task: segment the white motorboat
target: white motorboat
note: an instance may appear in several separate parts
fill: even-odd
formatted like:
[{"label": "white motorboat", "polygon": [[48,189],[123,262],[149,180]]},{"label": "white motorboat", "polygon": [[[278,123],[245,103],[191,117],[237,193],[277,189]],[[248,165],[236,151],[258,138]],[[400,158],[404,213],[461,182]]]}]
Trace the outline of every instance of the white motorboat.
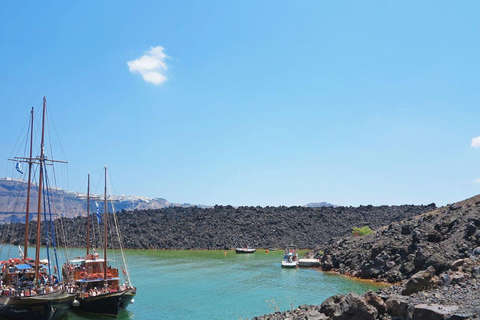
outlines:
[{"label": "white motorboat", "polygon": [[254,248],[244,247],[242,248],[237,248],[235,249],[236,253],[253,253],[257,250]]},{"label": "white motorboat", "polygon": [[289,246],[285,249],[285,251],[284,258],[281,265],[285,268],[296,268],[298,265],[298,256],[297,247],[293,245]]}]

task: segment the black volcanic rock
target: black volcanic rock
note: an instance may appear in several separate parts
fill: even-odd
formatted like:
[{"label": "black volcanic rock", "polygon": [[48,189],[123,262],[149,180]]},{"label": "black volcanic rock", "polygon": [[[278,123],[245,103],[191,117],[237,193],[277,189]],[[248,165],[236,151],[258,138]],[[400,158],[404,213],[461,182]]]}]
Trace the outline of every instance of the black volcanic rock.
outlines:
[{"label": "black volcanic rock", "polygon": [[327,270],[335,269],[342,273],[353,275],[362,278],[372,278],[393,283],[409,278],[414,274],[431,266],[437,275],[448,269],[453,261],[471,256],[476,247],[480,246],[480,232],[476,232],[480,222],[479,216],[480,210],[480,195],[461,202],[397,222],[392,223],[367,236],[359,237],[348,237],[329,241],[327,245],[317,247],[326,254],[322,259],[323,267]]},{"label": "black volcanic rock", "polygon": [[[173,207],[156,210],[145,210],[123,211],[117,214],[119,226],[123,237],[123,243],[126,248],[147,249],[225,249],[248,245],[261,248],[282,247],[293,242],[300,248],[312,248],[333,238],[349,234],[353,227],[368,225],[374,230],[393,221],[399,221],[435,209],[434,204],[426,206],[389,206],[331,207],[313,208],[299,207],[248,207],[216,206],[212,208],[182,207]],[[58,231],[65,230],[66,237],[58,236],[58,241],[63,247],[65,238],[68,246],[85,247],[85,234],[79,231],[85,230],[85,217],[56,220]],[[2,233],[12,235],[2,240],[9,243],[22,242],[23,224],[4,224],[0,229]],[[92,218],[95,222],[93,225],[101,235],[103,225],[97,226],[96,219]],[[34,243],[32,232],[29,242]],[[93,239],[98,245],[100,244],[99,239]],[[11,230],[18,230],[15,234]]]}]

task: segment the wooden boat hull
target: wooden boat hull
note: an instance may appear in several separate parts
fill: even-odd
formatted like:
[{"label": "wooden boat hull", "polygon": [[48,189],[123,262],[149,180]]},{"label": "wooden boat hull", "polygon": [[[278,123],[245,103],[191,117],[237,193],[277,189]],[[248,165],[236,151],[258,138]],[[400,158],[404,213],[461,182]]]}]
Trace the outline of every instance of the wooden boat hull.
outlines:
[{"label": "wooden boat hull", "polygon": [[104,294],[96,296],[92,296],[84,298],[80,297],[76,297],[79,302],[78,307],[71,307],[75,310],[79,310],[84,312],[106,316],[116,317],[120,314],[125,311],[129,304],[130,304],[136,293],[133,289],[129,289],[121,292],[116,292]]},{"label": "wooden boat hull", "polygon": [[11,320],[49,320],[58,319],[62,317],[66,311],[71,305],[76,296],[66,293],[52,293],[50,294],[26,297],[12,297],[0,296],[0,319]]}]

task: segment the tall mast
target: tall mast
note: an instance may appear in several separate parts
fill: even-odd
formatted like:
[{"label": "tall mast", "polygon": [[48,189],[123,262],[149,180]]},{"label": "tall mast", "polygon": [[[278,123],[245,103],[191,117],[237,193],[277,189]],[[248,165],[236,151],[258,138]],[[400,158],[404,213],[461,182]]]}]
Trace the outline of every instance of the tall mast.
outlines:
[{"label": "tall mast", "polygon": [[38,193],[38,199],[37,222],[36,246],[35,265],[35,275],[36,287],[39,288],[39,263],[41,235],[41,200],[43,180],[43,174],[44,160],[45,162],[44,155],[44,140],[46,104],[46,99],[44,96],[43,101],[43,107],[42,124],[41,147],[41,151],[39,160],[40,170],[39,176]]},{"label": "tall mast", "polygon": [[26,260],[28,256],[28,246],[29,224],[29,218],[30,202],[31,180],[31,176],[33,161],[32,157],[33,155],[33,131],[34,113],[34,109],[32,106],[31,112],[31,116],[30,139],[30,153],[28,162],[29,166],[28,181],[27,193],[26,214],[25,234],[24,249],[24,260]]},{"label": "tall mast", "polygon": [[90,173],[88,173],[88,178],[87,197],[87,217],[86,215],[87,231],[86,250],[86,254],[89,255],[90,240],[89,225],[90,225],[89,220],[89,212],[90,194]]},{"label": "tall mast", "polygon": [[104,201],[104,287],[108,286],[107,269],[107,166],[105,166],[105,180]]}]

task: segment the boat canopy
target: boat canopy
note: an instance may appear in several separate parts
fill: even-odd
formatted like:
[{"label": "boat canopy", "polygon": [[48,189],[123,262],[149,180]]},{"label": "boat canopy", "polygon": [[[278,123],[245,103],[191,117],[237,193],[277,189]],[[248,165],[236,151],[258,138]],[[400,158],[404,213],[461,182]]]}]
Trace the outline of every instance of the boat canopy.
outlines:
[{"label": "boat canopy", "polygon": [[[84,262],[87,263],[104,262],[104,259],[87,260],[83,259],[77,259],[73,260],[70,260],[70,263],[80,263]],[[107,259],[107,261],[110,261],[110,259]]]},{"label": "boat canopy", "polygon": [[[19,270],[23,270],[32,269],[35,267],[28,264],[18,264],[20,265],[15,265],[14,267]],[[41,264],[38,266],[41,268],[46,268],[46,266]]]},{"label": "boat canopy", "polygon": [[[94,279],[79,279],[75,281],[77,282],[93,282],[104,281],[104,278],[96,278]],[[120,278],[116,277],[118,278],[108,278],[108,281],[116,280],[120,280]]]}]

